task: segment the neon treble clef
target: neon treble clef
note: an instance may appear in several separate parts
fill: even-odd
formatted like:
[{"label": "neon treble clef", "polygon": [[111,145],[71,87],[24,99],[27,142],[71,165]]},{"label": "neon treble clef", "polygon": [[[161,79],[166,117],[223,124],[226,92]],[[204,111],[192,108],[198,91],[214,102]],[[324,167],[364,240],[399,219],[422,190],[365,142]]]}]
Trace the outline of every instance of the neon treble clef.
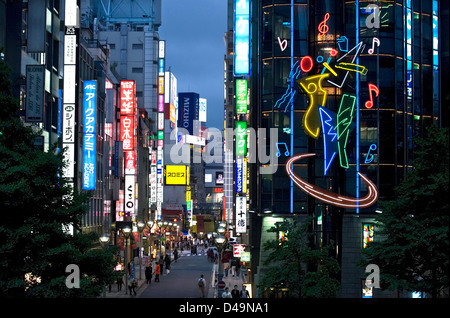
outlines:
[{"label": "neon treble clef", "polygon": [[328,13],[326,13],[324,17],[324,20],[319,24],[318,29],[318,30],[322,36],[326,34],[328,32],[329,28],[327,24],[325,23],[329,20],[330,14]]}]

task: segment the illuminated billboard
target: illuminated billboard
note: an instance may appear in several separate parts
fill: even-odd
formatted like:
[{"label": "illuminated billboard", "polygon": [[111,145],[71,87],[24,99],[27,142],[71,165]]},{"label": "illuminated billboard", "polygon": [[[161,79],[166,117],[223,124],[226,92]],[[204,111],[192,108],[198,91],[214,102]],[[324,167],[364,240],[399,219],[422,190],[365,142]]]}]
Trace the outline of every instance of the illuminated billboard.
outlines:
[{"label": "illuminated billboard", "polygon": [[234,74],[238,76],[241,75],[250,75],[250,5],[250,0],[234,0],[234,47],[233,51],[234,63]]},{"label": "illuminated billboard", "polygon": [[96,89],[96,81],[85,81],[84,84],[83,107],[83,155],[82,178],[82,190],[95,190],[96,160],[96,108],[96,98],[97,94]]},{"label": "illuminated billboard", "polygon": [[247,112],[247,102],[248,98],[247,93],[247,80],[243,79],[236,79],[236,113],[239,114],[246,114]]},{"label": "illuminated billboard", "polygon": [[246,156],[247,152],[247,122],[243,121],[237,121],[236,124],[236,156]]},{"label": "illuminated billboard", "polygon": [[185,165],[166,165],[165,173],[165,177],[166,185],[186,185],[188,184],[187,179],[188,181],[188,167]]},{"label": "illuminated billboard", "polygon": [[199,94],[195,93],[188,92],[186,93],[178,93],[178,127],[186,129],[190,135],[194,135],[198,137],[199,133],[194,131],[194,120],[199,120],[199,98],[200,100]]}]

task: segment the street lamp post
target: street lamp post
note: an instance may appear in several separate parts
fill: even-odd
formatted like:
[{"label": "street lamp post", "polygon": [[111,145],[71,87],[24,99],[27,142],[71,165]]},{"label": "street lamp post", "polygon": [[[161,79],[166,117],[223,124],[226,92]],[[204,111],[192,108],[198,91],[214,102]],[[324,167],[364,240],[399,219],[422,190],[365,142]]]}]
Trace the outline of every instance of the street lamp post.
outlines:
[{"label": "street lamp post", "polygon": [[[104,251],[105,250],[106,250],[108,246],[109,240],[110,242],[110,237],[106,234],[102,234],[99,238],[99,240]],[[103,297],[106,298],[106,283],[105,281],[103,288]]]},{"label": "street lamp post", "polygon": [[125,274],[126,272],[125,279],[125,286],[126,294],[128,294],[127,290],[128,288],[128,239],[130,235],[131,231],[131,227],[127,226],[122,229],[122,234],[124,235],[125,241],[125,251],[124,255],[125,259]]},{"label": "street lamp post", "polygon": [[[215,238],[215,241],[218,247],[219,256],[218,258],[219,266],[218,273],[217,278],[218,276],[218,282],[222,281],[223,277],[223,272],[222,255],[223,247],[226,241],[226,238],[222,235],[224,234],[226,230],[222,223],[221,225],[220,223],[218,230],[216,231],[220,234]],[[217,296],[218,298],[222,298],[222,289],[219,290],[218,286]]]},{"label": "street lamp post", "polygon": [[142,249],[142,234],[145,224],[141,221],[139,221],[137,225],[138,230],[140,234],[139,240],[140,238],[139,246],[140,244],[139,251],[139,279],[142,280],[142,259],[141,255]]}]

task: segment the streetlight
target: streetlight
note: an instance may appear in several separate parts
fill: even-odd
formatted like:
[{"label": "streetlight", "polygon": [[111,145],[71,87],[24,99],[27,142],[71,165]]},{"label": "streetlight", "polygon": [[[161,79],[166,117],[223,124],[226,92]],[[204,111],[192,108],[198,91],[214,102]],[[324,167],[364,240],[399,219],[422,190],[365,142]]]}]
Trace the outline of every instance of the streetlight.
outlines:
[{"label": "streetlight", "polygon": [[128,294],[127,290],[128,288],[128,246],[128,239],[130,235],[131,231],[131,228],[128,226],[124,226],[126,227],[122,228],[122,234],[124,235],[125,241],[125,269],[126,267],[125,274],[126,272],[125,279],[125,286],[126,294]]},{"label": "streetlight", "polygon": [[[99,237],[99,241],[101,245],[103,250],[106,250],[109,242],[110,241],[110,237],[105,233]],[[106,281],[103,287],[103,297],[105,298],[106,296]]]},{"label": "streetlight", "polygon": [[[217,245],[219,250],[218,263],[219,261],[218,278],[218,282],[222,281],[223,277],[223,270],[222,257],[222,253],[223,247],[227,239],[223,236],[223,232],[224,234],[226,230],[224,227],[220,226],[219,227],[216,231],[220,234],[215,237],[215,242]],[[222,298],[222,293],[218,293],[220,292],[218,290],[217,296],[218,298]]]},{"label": "streetlight", "polygon": [[142,277],[142,259],[141,255],[142,247],[142,233],[145,226],[145,224],[141,221],[139,221],[137,225],[138,230],[140,234],[140,244],[139,251],[139,278],[141,281]]}]

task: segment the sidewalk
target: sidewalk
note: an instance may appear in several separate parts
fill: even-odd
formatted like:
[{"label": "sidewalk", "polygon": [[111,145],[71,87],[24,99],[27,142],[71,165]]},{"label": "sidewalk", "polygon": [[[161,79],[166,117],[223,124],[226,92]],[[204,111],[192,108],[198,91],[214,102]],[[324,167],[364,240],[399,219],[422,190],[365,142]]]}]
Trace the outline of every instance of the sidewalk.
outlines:
[{"label": "sidewalk", "polygon": [[[225,283],[225,287],[228,287],[230,291],[234,288],[234,285],[237,285],[239,290],[243,289],[242,288],[242,284],[246,282],[246,271],[241,270],[239,275],[233,277],[229,272],[228,277],[224,275],[222,279]],[[217,298],[217,286],[212,287],[210,284],[209,288],[207,298]],[[211,281],[213,285],[215,279],[217,278],[217,272],[215,272],[215,267],[213,264],[212,268]]]},{"label": "sidewalk", "polygon": [[[145,288],[146,284],[145,275],[145,266],[142,266],[142,279],[139,279],[139,267],[136,268],[136,271],[137,287],[135,288],[136,292],[136,297],[134,294],[132,295],[129,294],[130,292],[124,281],[121,291],[118,291],[118,287],[116,283],[112,285],[111,286],[111,292],[109,292],[109,289],[107,285],[106,290],[106,297],[104,298],[134,298],[139,296]],[[99,297],[103,298],[103,294]]]},{"label": "sidewalk", "polygon": [[[125,278],[121,291],[118,291],[117,283],[111,284],[111,292],[108,286],[106,288],[106,294],[105,298],[132,298],[139,297],[141,293],[145,290],[145,286],[147,286],[145,275],[145,265],[142,265],[142,276],[139,275],[139,266],[137,266],[135,270],[136,272],[137,287],[135,288],[136,292],[136,297],[134,294],[132,295],[129,294],[129,290],[125,283]],[[182,257],[188,255],[190,256],[190,252],[184,251],[179,252],[179,257]],[[103,299],[103,294],[99,297]],[[153,280],[156,278],[153,274]],[[173,254],[169,254],[172,255],[172,260],[173,262]],[[164,273],[161,275],[163,276],[166,274]],[[138,279],[141,277],[143,279]]]}]

